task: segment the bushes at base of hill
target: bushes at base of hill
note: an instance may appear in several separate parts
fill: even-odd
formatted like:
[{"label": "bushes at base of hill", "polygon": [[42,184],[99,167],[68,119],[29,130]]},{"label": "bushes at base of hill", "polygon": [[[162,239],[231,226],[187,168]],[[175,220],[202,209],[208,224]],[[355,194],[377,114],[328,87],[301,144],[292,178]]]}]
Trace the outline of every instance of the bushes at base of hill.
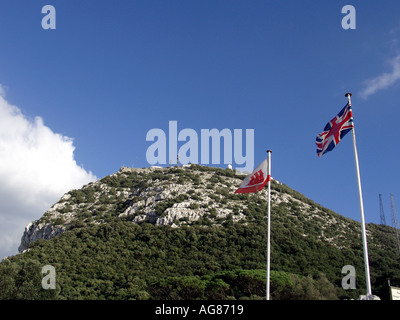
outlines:
[{"label": "bushes at base of hill", "polygon": [[[263,223],[232,224],[228,222],[225,227],[196,225],[177,228],[156,226],[146,223],[139,225],[124,221],[117,220],[112,223],[73,229],[50,240],[38,240],[30,245],[29,251],[4,260],[0,264],[0,299],[224,299],[263,298],[265,294],[265,256],[266,250],[265,227]],[[337,292],[333,285],[326,277],[317,275],[321,272],[318,265],[307,267],[314,278],[295,275],[297,268],[293,265],[285,272],[272,270],[271,275],[271,297],[275,299],[337,299]],[[42,290],[41,281],[44,276],[40,270],[45,265],[53,265],[56,271],[56,290]],[[289,258],[285,253],[280,252],[280,263]],[[279,247],[273,244],[274,256],[278,255]],[[299,256],[298,259],[312,261],[312,257]],[[291,256],[291,262],[296,263],[295,257]],[[312,251],[303,251],[309,255]]]},{"label": "bushes at base of hill", "polygon": [[[232,271],[225,271],[201,277],[191,276],[185,276],[164,278],[150,285],[149,290],[152,299],[169,300],[184,300],[207,299],[213,300],[248,299],[260,300],[265,299],[266,291],[266,271],[258,269],[254,270],[245,270],[239,269]],[[285,272],[272,270],[270,281],[270,294],[272,300],[315,300],[338,299],[338,291],[322,273],[315,280],[310,276],[305,277]]]}]

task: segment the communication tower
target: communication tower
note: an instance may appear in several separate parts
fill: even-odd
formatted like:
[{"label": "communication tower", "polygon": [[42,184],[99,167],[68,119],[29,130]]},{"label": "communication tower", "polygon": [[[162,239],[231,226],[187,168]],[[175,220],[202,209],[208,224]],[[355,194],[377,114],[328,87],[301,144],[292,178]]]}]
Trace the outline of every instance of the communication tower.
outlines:
[{"label": "communication tower", "polygon": [[382,225],[386,225],[386,221],[384,211],[382,200],[382,196],[383,195],[379,194],[379,198],[380,212],[380,224]]}]

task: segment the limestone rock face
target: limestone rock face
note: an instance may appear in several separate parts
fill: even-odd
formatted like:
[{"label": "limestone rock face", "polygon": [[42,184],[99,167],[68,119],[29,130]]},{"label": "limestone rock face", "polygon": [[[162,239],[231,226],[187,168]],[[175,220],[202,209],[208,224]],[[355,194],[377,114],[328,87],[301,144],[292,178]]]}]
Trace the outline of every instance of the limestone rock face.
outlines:
[{"label": "limestone rock face", "polygon": [[36,221],[28,224],[25,228],[23,235],[21,239],[21,243],[18,249],[20,253],[27,249],[29,243],[35,241],[39,239],[49,239],[60,234],[66,230],[63,226],[56,226],[51,224],[47,224],[39,223]]},{"label": "limestone rock face", "polygon": [[[229,169],[213,168],[196,165],[187,165],[183,167],[122,168],[117,172],[89,184],[78,190],[72,190],[63,195],[41,218],[27,225],[22,236],[19,252],[26,250],[29,244],[39,239],[50,239],[73,228],[79,228],[94,224],[104,224],[119,219],[136,223],[151,223],[155,225],[176,227],[198,223],[222,225],[228,221],[235,223],[241,221],[246,223],[246,219],[251,219],[250,211],[256,208],[249,208],[249,198],[256,195],[244,195],[234,194],[244,177]],[[279,182],[272,179],[271,203],[273,212],[283,206],[292,208],[289,214],[291,219],[311,220],[321,226],[320,240],[336,244],[342,232],[334,233],[330,232],[331,226],[346,231],[348,227],[348,222],[333,215]],[[267,191],[265,187],[257,195],[259,210],[266,210]]]}]

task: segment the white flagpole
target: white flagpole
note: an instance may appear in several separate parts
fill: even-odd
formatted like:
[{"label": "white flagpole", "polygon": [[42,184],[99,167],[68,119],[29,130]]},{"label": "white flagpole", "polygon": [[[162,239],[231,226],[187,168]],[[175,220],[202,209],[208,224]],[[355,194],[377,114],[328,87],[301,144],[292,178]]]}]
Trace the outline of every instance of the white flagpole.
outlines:
[{"label": "white flagpole", "polygon": [[[270,213],[271,213],[270,208],[270,204],[271,184],[271,178],[270,178],[268,182],[268,189],[267,210],[267,220],[268,218],[267,225],[267,266],[266,287],[266,300],[270,300],[270,224]],[[268,171],[267,176],[271,177],[271,155],[272,151],[271,150],[267,150],[268,156]]]},{"label": "white flagpole", "polygon": [[[355,159],[357,178],[358,183],[359,201],[361,217],[362,238],[363,244],[364,259],[365,269],[366,282],[367,294],[367,298],[372,295],[371,288],[370,277],[369,264],[368,255],[367,242],[365,225],[364,212],[362,193],[359,166],[358,155],[356,145],[355,129],[353,124],[352,133]],[[345,95],[348,99],[349,104],[351,107],[351,93],[346,93]]]}]

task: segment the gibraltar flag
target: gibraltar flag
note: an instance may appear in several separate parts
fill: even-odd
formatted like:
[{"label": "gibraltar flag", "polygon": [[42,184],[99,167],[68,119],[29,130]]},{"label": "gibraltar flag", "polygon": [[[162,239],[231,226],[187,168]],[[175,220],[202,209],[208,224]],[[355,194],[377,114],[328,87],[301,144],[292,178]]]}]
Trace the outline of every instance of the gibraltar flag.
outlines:
[{"label": "gibraltar flag", "polygon": [[263,189],[263,188],[267,183],[267,182],[271,180],[271,176],[267,173],[269,172],[268,167],[268,158],[267,158],[250,174],[245,178],[240,186],[235,192],[236,193],[248,193],[257,192]]}]

